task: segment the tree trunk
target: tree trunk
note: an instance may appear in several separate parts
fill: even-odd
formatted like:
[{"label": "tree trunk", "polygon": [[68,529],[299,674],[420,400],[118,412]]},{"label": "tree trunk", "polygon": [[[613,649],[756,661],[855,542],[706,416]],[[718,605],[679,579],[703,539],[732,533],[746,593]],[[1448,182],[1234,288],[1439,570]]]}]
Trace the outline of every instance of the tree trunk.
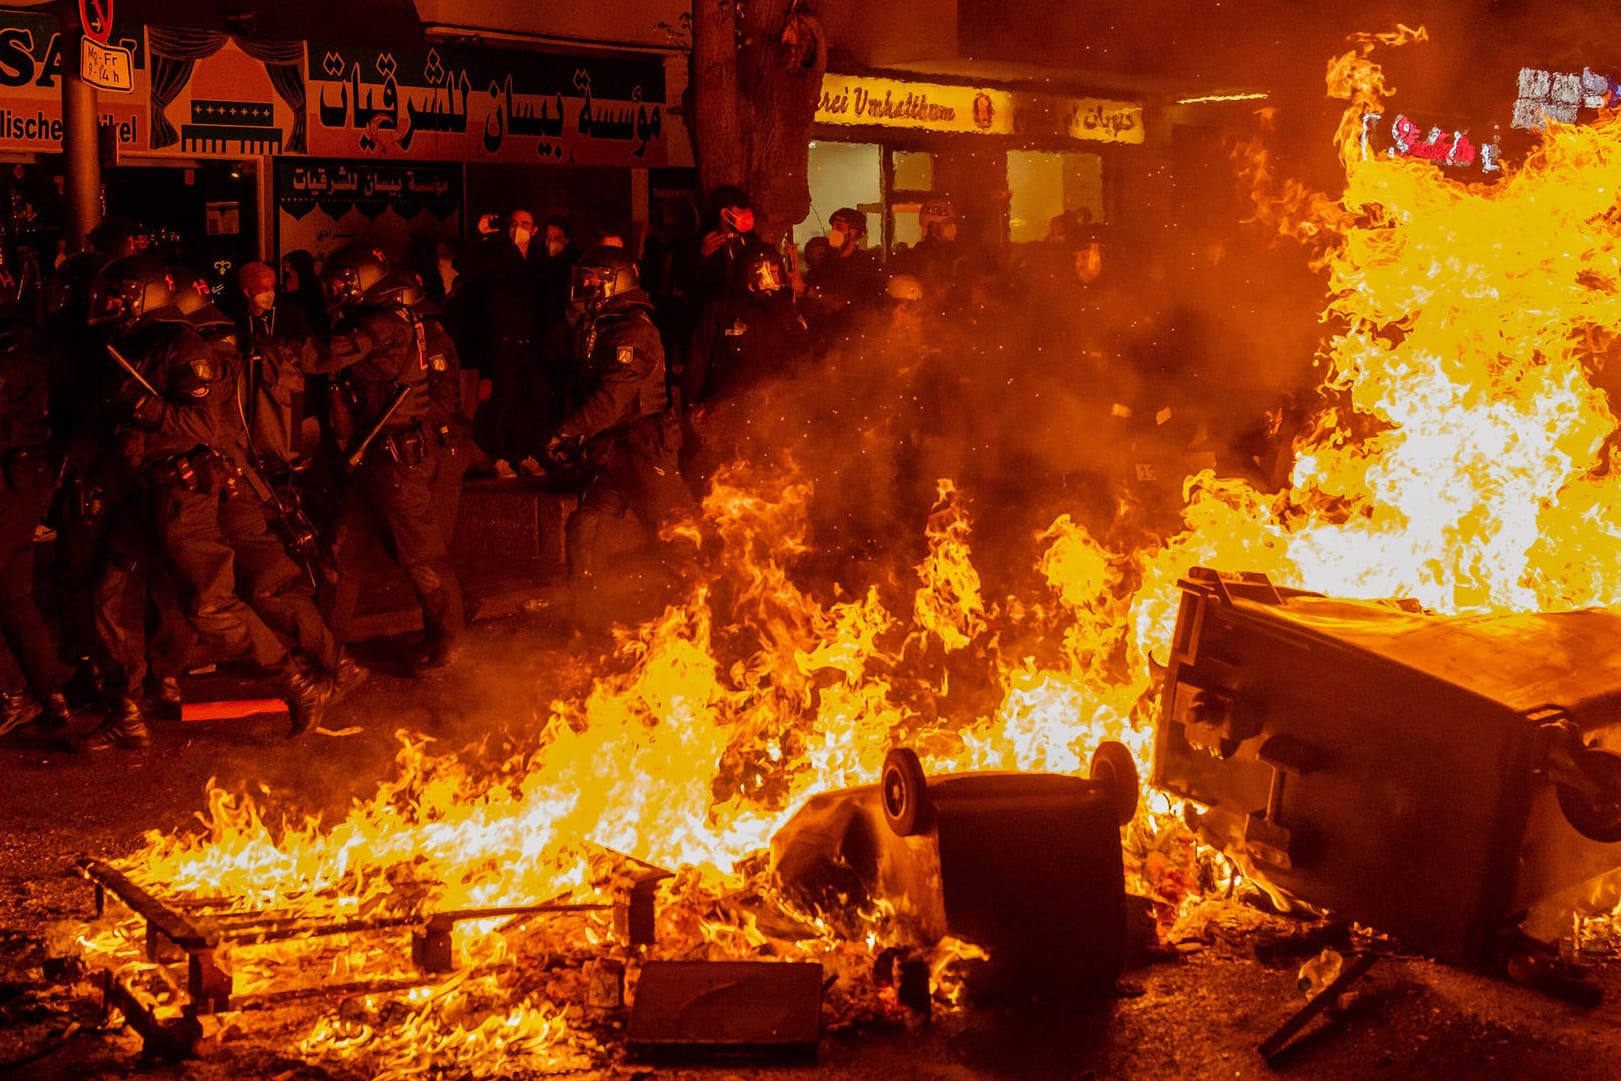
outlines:
[{"label": "tree trunk", "polygon": [[809,212],[808,149],[826,61],[825,38],[820,24],[791,0],[751,0],[740,12],[733,0],[694,0],[693,77],[693,114],[689,117],[704,195],[725,184],[740,185],[753,199],[758,230],[769,240],[778,241]]},{"label": "tree trunk", "polygon": [[703,196],[724,185],[745,185],[747,174],[743,105],[740,94],[737,46],[737,10],[734,0],[693,0],[692,106],[686,119],[694,144]]}]

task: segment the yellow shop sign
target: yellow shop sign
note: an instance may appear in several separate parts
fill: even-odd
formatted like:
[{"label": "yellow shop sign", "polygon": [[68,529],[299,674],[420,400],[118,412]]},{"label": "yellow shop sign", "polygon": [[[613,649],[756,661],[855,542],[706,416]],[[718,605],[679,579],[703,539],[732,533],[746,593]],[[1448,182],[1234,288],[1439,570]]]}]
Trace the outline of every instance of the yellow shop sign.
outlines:
[{"label": "yellow shop sign", "polygon": [[921,83],[881,77],[855,76],[826,73],[823,80],[822,95],[814,118],[817,123],[905,128],[954,133],[1011,134],[1013,130],[1013,96],[1009,91],[963,86]]}]

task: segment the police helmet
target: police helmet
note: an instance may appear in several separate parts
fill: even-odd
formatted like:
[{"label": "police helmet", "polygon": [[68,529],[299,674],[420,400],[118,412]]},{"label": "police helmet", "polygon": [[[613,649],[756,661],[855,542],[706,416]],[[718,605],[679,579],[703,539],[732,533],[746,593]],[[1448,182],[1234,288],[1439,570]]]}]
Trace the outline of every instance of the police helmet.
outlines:
[{"label": "police helmet", "polygon": [[738,285],[747,293],[762,296],[774,295],[786,287],[787,281],[782,256],[776,248],[767,242],[756,240],[747,244],[737,264]]},{"label": "police helmet", "polygon": [[389,272],[389,264],[386,254],[377,248],[358,243],[346,246],[327,256],[320,273],[324,294],[329,307],[340,310],[358,307],[368,302],[368,294],[385,279]]},{"label": "police helmet", "polygon": [[170,274],[176,285],[173,306],[174,311],[195,328],[206,333],[215,333],[227,329],[234,329],[234,321],[213,303],[212,291],[207,280],[184,267],[170,266]]},{"label": "police helmet", "polygon": [[130,326],[145,319],[162,318],[174,304],[176,283],[169,269],[162,261],[148,255],[134,255],[114,260],[96,274],[90,285],[88,319],[90,325]]},{"label": "police helmet", "polygon": [[624,248],[613,245],[599,243],[585,252],[575,264],[572,276],[570,299],[585,304],[588,309],[594,310],[606,302],[638,288],[639,276],[635,262]]},{"label": "police helmet", "polygon": [[411,275],[390,271],[363,291],[359,300],[359,307],[413,307],[423,298],[424,292],[419,282]]}]

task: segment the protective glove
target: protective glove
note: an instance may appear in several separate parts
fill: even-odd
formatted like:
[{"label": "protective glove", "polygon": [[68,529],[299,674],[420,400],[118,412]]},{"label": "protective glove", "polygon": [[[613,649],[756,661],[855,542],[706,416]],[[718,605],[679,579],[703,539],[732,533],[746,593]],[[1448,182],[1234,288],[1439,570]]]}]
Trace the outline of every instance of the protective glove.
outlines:
[{"label": "protective glove", "polygon": [[578,437],[558,433],[552,436],[545,448],[545,459],[554,464],[565,464],[576,456],[581,442]]},{"label": "protective glove", "polygon": [[151,394],[131,380],[123,384],[115,394],[115,403],[125,414],[137,423],[146,426],[154,426],[161,421],[163,404],[161,399]]}]

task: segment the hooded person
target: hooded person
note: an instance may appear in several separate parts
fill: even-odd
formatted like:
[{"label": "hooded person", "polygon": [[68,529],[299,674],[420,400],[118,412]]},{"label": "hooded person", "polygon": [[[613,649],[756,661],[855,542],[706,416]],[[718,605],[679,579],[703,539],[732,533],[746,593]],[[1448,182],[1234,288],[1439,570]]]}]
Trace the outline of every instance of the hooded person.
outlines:
[{"label": "hooded person", "polygon": [[273,472],[288,470],[312,449],[319,435],[316,418],[306,415],[306,373],[317,368],[323,347],[301,306],[278,293],[274,271],[268,265],[252,261],[238,269],[237,286],[245,301],[244,319],[237,332],[244,360],[240,389],[241,402],[256,452],[265,466]]}]

